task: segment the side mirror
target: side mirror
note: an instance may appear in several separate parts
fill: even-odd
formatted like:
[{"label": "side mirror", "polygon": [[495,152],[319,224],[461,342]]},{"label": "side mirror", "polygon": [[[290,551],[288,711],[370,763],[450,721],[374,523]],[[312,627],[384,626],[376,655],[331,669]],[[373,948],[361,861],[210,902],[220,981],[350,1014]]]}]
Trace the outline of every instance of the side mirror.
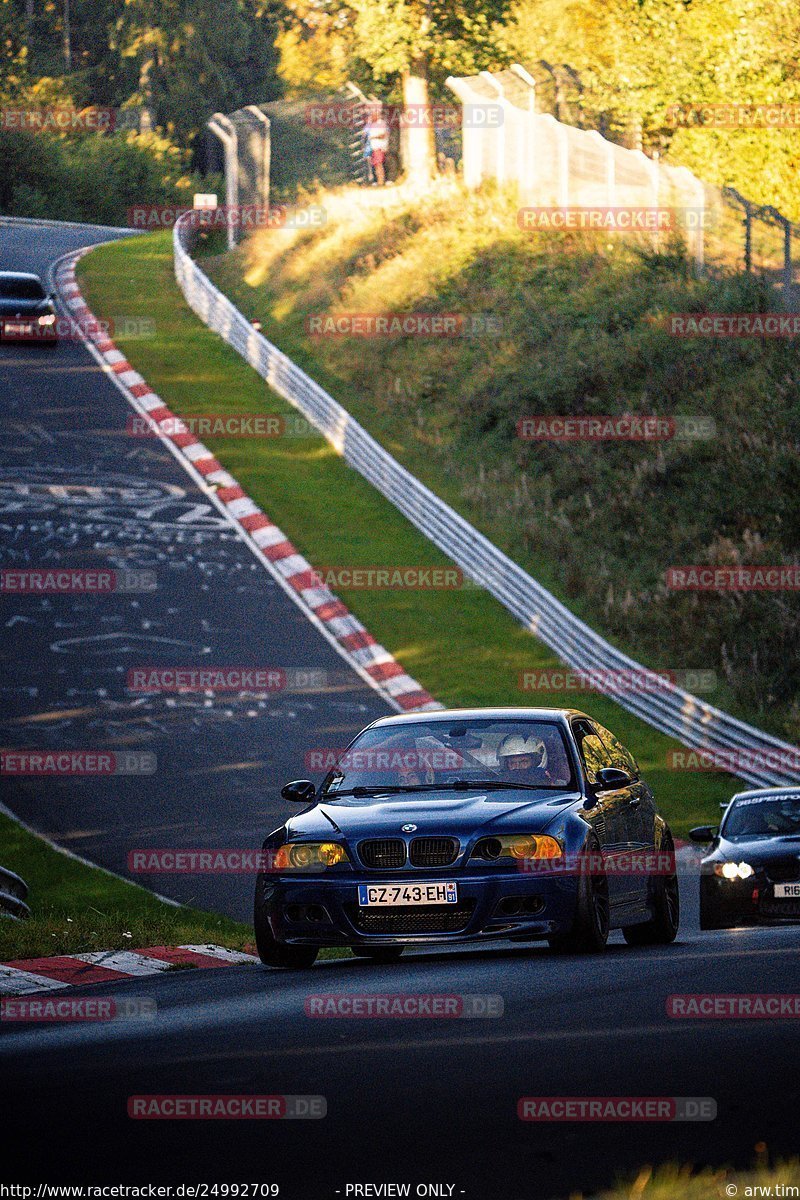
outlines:
[{"label": "side mirror", "polygon": [[632,782],[632,778],[626,771],[613,767],[606,767],[599,770],[596,774],[595,790],[599,791],[616,789],[626,786]]},{"label": "side mirror", "polygon": [[289,802],[307,804],[311,802],[316,796],[316,787],[310,780],[296,780],[285,785],[280,792],[283,799]]},{"label": "side mirror", "polygon": [[709,843],[717,836],[718,828],[710,825],[706,826],[695,827],[689,831],[689,837],[693,842],[704,843]]}]

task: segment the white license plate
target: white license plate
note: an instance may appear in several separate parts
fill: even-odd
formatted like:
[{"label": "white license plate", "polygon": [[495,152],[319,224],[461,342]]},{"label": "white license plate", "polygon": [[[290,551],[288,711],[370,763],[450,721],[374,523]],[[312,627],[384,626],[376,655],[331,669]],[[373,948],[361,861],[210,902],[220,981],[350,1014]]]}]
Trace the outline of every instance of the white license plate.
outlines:
[{"label": "white license plate", "polygon": [[795,883],[774,884],[774,897],[777,899],[789,898],[800,899],[800,882]]},{"label": "white license plate", "polygon": [[5,335],[11,337],[17,337],[19,336],[26,337],[35,335],[36,330],[33,324],[25,323],[18,323],[6,321],[3,327]]},{"label": "white license plate", "polygon": [[359,885],[359,906],[404,906],[457,904],[457,884],[453,882],[419,884],[387,884]]}]

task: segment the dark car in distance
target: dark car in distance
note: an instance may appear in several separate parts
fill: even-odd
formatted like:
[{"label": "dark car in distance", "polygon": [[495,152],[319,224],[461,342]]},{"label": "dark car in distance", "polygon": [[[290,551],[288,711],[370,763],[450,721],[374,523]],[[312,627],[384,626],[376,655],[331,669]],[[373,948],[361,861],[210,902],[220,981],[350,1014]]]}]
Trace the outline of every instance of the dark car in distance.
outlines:
[{"label": "dark car in distance", "polygon": [[710,845],[701,863],[700,886],[700,929],[723,929],[745,924],[800,921],[800,786],[748,790],[735,795],[726,807],[720,827],[702,826],[690,831],[691,840]]},{"label": "dark car in distance", "polygon": [[58,342],[57,314],[54,305],[54,297],[48,294],[40,278],[36,274],[4,271],[0,273],[0,343],[22,342],[53,346]]},{"label": "dark car in distance", "polygon": [[[679,926],[679,899],[672,837],[634,758],[609,731],[578,710],[500,708],[427,712],[380,718],[357,736],[317,788],[309,779],[284,786],[282,797],[305,808],[266,838],[256,887],[254,919],[257,946],[264,964],[283,967],[310,967],[322,946],[349,946],[357,956],[393,962],[406,946],[496,939],[547,940],[555,950],[578,952],[602,951],[611,929],[621,928],[629,944],[671,943]],[[647,854],[649,866],[615,870],[613,865],[642,859]]]}]

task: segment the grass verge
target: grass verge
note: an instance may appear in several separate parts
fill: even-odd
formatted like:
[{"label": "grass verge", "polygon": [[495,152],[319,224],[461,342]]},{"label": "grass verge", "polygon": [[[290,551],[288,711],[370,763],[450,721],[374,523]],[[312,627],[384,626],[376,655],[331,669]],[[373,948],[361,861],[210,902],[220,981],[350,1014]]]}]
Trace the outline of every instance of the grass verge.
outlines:
[{"label": "grass verge", "polygon": [[[551,691],[544,697],[520,691],[519,678],[524,671],[559,669],[558,660],[487,593],[478,589],[385,592],[340,590],[340,595],[371,631],[433,695],[450,706],[515,704],[583,707],[616,732],[637,757],[677,835],[695,824],[716,819],[719,802],[728,798],[738,784],[725,774],[678,771],[668,765],[668,753],[680,747],[601,695]],[[173,277],[170,235],[166,233],[108,244],[80,261],[79,282],[96,316],[113,313],[154,319],[155,335],[144,339],[118,338],[120,348],[174,412],[183,415],[276,413],[291,419],[295,415],[238,356],[196,318],[186,306]],[[268,439],[204,439],[215,454],[315,566],[449,565],[445,558],[317,435]]]},{"label": "grass verge", "polygon": [[30,921],[0,919],[0,961],[104,950],[134,949],[151,945],[166,945],[210,943],[240,950],[253,940],[252,928],[217,914],[167,904],[145,889],[63,853],[0,812],[0,863],[14,870],[29,884]]}]

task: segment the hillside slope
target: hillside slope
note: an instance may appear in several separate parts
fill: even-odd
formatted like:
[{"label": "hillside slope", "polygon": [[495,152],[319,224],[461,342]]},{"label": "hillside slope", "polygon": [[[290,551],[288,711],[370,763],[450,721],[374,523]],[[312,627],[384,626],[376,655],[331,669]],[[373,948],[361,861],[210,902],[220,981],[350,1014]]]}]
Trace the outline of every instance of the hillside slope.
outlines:
[{"label": "hillside slope", "polygon": [[[787,564],[800,561],[800,373],[796,343],[790,339],[675,339],[663,329],[667,313],[775,311],[778,299],[755,278],[694,279],[677,244],[658,246],[615,235],[522,233],[513,197],[495,192],[470,196],[451,180],[423,199],[403,189],[342,189],[317,196],[327,209],[327,225],[314,232],[263,230],[235,253],[207,264],[215,281],[285,349],[355,414],[398,458],[605,635],[656,669],[714,671],[716,684],[704,697],[794,741],[800,736],[800,672],[797,592],[687,592],[668,589],[664,576],[671,566],[690,564]],[[625,414],[712,421],[713,436],[645,442],[601,441],[539,442],[518,437],[518,421],[531,415]],[[313,336],[310,318],[327,314],[401,312],[464,314],[474,336]]]}]

